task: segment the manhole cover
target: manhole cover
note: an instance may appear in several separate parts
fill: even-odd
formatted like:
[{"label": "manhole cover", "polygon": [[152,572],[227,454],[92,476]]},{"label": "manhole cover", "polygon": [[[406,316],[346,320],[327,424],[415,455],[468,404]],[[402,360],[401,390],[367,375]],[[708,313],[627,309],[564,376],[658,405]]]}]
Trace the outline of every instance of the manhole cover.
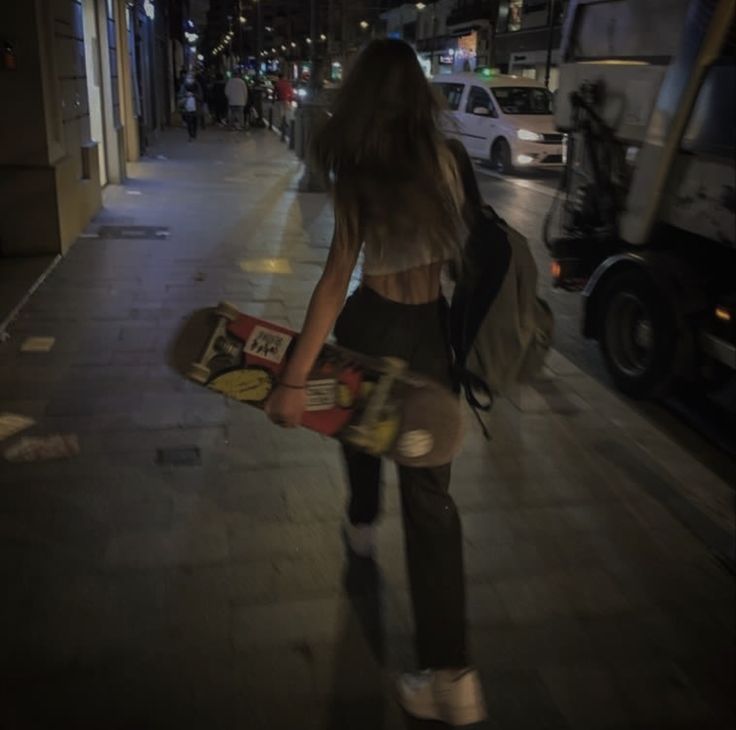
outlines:
[{"label": "manhole cover", "polygon": [[162,226],[104,226],[99,229],[98,234],[99,238],[118,239],[146,239],[153,240],[169,237],[169,228]]},{"label": "manhole cover", "polygon": [[197,466],[201,464],[201,458],[199,448],[195,446],[188,446],[184,447],[164,448],[157,449],[156,456],[156,463],[163,466]]}]

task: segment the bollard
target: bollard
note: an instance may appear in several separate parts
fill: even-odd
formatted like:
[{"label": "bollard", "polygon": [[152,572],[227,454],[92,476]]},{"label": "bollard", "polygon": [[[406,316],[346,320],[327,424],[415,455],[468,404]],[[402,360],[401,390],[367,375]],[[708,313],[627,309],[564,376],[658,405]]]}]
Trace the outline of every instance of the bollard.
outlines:
[{"label": "bollard", "polygon": [[303,174],[298,184],[299,192],[325,192],[325,182],[317,171],[311,158],[309,149],[310,141],[315,131],[326,117],[326,109],[319,98],[310,103],[303,106],[300,121],[300,149],[297,150],[297,155],[305,162]]}]

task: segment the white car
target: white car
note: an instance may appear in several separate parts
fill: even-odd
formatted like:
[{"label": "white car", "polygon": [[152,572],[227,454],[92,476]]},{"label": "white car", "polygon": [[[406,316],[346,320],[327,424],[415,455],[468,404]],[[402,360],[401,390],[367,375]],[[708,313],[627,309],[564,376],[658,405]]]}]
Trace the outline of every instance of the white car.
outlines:
[{"label": "white car", "polygon": [[442,127],[445,134],[460,140],[471,157],[488,161],[501,173],[523,168],[559,168],[563,166],[563,135],[555,127],[552,104],[552,94],[539,82],[521,76],[495,75],[482,71],[475,73],[464,73],[436,76],[432,81],[433,86],[443,95],[447,105],[443,114]]}]

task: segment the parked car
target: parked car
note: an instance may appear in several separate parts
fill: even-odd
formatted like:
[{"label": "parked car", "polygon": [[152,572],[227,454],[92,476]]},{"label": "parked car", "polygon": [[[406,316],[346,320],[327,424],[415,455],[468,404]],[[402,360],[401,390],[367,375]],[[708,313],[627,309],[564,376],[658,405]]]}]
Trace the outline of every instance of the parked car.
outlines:
[{"label": "parked car", "polygon": [[447,106],[443,116],[442,126],[445,133],[460,140],[471,157],[489,161],[497,171],[508,172],[523,168],[561,168],[563,164],[563,136],[555,127],[552,95],[543,84],[525,77],[493,74],[487,71],[436,76],[432,83],[446,100]]}]

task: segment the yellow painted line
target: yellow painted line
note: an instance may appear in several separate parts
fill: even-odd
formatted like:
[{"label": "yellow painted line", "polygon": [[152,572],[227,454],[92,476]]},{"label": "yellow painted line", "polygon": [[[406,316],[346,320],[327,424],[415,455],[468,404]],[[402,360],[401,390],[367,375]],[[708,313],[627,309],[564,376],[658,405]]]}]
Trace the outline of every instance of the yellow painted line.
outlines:
[{"label": "yellow painted line", "polygon": [[20,347],[21,352],[48,352],[53,348],[55,341],[55,337],[28,337],[23,342]]},{"label": "yellow painted line", "polygon": [[239,264],[241,269],[247,273],[272,274],[286,275],[294,273],[288,259],[284,258],[262,258],[260,259],[248,259],[242,260]]}]

